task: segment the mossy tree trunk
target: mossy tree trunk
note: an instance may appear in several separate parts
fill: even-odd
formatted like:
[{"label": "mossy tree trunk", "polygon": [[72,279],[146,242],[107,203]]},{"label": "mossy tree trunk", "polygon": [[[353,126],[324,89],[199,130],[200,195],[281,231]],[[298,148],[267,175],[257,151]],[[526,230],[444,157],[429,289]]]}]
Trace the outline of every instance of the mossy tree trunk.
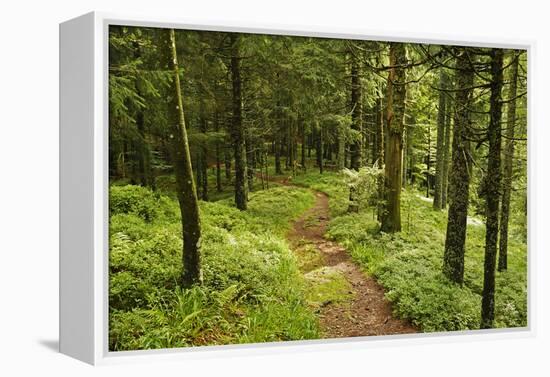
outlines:
[{"label": "mossy tree trunk", "polygon": [[469,131],[471,124],[472,89],[474,74],[470,61],[470,57],[466,49],[457,50],[458,55],[456,64],[457,72],[457,83],[455,104],[456,108],[454,118],[452,150],[452,166],[449,184],[449,189],[453,194],[449,197],[450,207],[449,206],[443,266],[443,272],[450,280],[462,285],[464,272],[464,260],[467,220],[469,200],[470,171],[471,169]]},{"label": "mossy tree trunk", "polygon": [[504,149],[503,178],[502,203],[500,219],[500,234],[499,245],[498,270],[503,271],[507,269],[508,239],[508,231],[510,211],[511,185],[512,187],[513,171],[514,141],[515,134],[516,112],[517,81],[518,77],[519,56],[514,51],[512,58],[509,93],[509,101],[507,110],[506,137]]},{"label": "mossy tree trunk", "polygon": [[192,168],[186,127],[183,109],[183,102],[176,46],[175,30],[171,29],[163,33],[166,52],[166,65],[173,73],[172,87],[175,93],[172,97],[168,112],[169,124],[173,125],[169,136],[172,146],[172,156],[176,178],[177,194],[182,220],[183,250],[183,270],[181,280],[182,286],[189,286],[202,282],[201,257],[201,229],[198,202]]},{"label": "mossy tree trunk", "polygon": [[501,93],[503,82],[503,49],[491,49],[491,85],[490,108],[490,120],[488,130],[488,137],[489,147],[487,172],[485,185],[486,205],[486,228],[484,274],[484,281],[482,295],[481,328],[493,328],[494,314],[495,276],[499,227],[499,210],[501,183],[501,122],[502,108]]},{"label": "mossy tree trunk", "polygon": [[406,68],[407,60],[405,44],[399,43],[390,43],[390,67],[387,86],[386,123],[385,131],[387,136],[385,155],[385,197],[386,201],[384,210],[382,214],[381,231],[389,233],[398,232],[401,230],[401,208],[400,203],[402,183],[402,164],[403,142],[404,122],[406,91]]},{"label": "mossy tree trunk", "polygon": [[247,169],[245,143],[245,134],[242,122],[242,101],[240,63],[240,36],[235,33],[230,33],[231,52],[231,68],[232,90],[232,124],[231,128],[232,140],[234,148],[235,172],[235,203],[237,208],[241,210],[247,210],[247,204],[248,193],[247,182]]},{"label": "mossy tree trunk", "polygon": [[[444,91],[439,91],[439,98],[437,122],[436,160],[435,182],[434,189],[434,198],[433,205],[434,209],[442,209],[443,183],[443,174],[445,161],[444,156],[445,135],[446,115],[447,93]],[[440,70],[439,85],[441,89],[445,90],[447,86],[447,74],[443,66]]]}]

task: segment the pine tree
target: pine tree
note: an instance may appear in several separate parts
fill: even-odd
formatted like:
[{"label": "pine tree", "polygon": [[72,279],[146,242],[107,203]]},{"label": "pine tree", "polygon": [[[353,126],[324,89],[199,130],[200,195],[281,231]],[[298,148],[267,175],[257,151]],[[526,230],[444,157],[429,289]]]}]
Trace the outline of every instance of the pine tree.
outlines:
[{"label": "pine tree", "polygon": [[400,204],[402,181],[402,164],[403,142],[404,122],[406,91],[406,68],[407,60],[405,43],[390,43],[390,68],[388,77],[387,92],[385,133],[387,138],[385,154],[385,195],[386,201],[384,210],[382,214],[381,231],[389,233],[393,232],[397,232],[401,230],[401,202]]},{"label": "pine tree", "polygon": [[437,123],[436,159],[435,183],[434,192],[434,198],[433,205],[434,209],[442,209],[443,185],[444,176],[443,175],[445,160],[444,156],[445,140],[445,133],[447,106],[447,94],[445,91],[447,87],[447,80],[448,82],[447,74],[444,68],[440,68],[440,76],[439,83],[441,90],[439,93],[439,101]]},{"label": "pine tree", "polygon": [[240,61],[240,42],[241,36],[235,33],[230,33],[231,53],[231,69],[232,91],[232,122],[231,129],[235,163],[235,203],[238,209],[243,210],[247,209],[248,192],[247,177],[247,169],[244,127],[242,121],[242,103]]},{"label": "pine tree", "polygon": [[445,245],[443,269],[444,274],[452,281],[462,284],[464,273],[464,260],[469,197],[470,175],[471,170],[470,141],[469,130],[471,126],[471,113],[474,73],[471,63],[472,57],[467,49],[461,48],[456,51],[457,86],[456,91],[452,149],[452,166],[449,185],[449,189],[453,194],[449,199],[450,205],[448,213],[448,218]]},{"label": "pine tree", "polygon": [[501,123],[502,109],[501,92],[503,84],[503,49],[491,49],[491,85],[490,108],[490,120],[488,130],[488,136],[489,148],[487,172],[485,185],[486,217],[486,226],[484,272],[484,281],[482,295],[481,328],[492,328],[494,320],[495,300],[495,274],[499,225],[499,208],[501,184]]},{"label": "pine tree", "polygon": [[515,134],[516,112],[516,103],[518,75],[519,57],[517,51],[514,51],[511,58],[512,59],[510,76],[509,99],[507,113],[504,154],[502,200],[500,223],[499,254],[498,259],[498,270],[503,271],[507,269],[508,241],[508,233],[510,210],[510,202],[513,177],[514,140]]}]

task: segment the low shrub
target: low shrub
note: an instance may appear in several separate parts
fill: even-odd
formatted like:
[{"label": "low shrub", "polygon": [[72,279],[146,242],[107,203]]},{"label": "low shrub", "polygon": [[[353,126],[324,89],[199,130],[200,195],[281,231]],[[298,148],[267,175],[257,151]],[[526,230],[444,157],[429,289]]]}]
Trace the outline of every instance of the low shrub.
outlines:
[{"label": "low shrub", "polygon": [[201,202],[202,241],[204,285],[183,290],[177,285],[181,272],[182,246],[179,208],[175,200],[139,187],[120,186],[111,190],[112,203],[110,225],[110,350],[121,350],[178,347],[194,345],[318,338],[318,321],[305,301],[305,285],[294,256],[283,238],[292,219],[313,203],[313,196],[309,191],[279,187],[250,194],[249,211],[243,212],[231,206],[230,199],[215,203]]},{"label": "low shrub", "polygon": [[147,221],[151,221],[158,216],[157,201],[153,192],[143,187],[130,185],[121,186],[115,185],[117,186],[111,186],[109,192],[109,207],[111,215],[122,214],[133,214]]}]

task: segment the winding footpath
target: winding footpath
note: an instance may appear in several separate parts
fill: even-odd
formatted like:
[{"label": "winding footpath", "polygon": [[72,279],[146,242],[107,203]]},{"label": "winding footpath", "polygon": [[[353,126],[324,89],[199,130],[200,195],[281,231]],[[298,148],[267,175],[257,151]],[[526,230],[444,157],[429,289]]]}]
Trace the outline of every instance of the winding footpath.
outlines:
[{"label": "winding footpath", "polygon": [[[384,289],[374,278],[366,274],[353,262],[344,248],[339,245],[324,238],[329,218],[328,196],[324,193],[312,190],[316,199],[314,206],[305,212],[293,225],[287,236],[293,250],[297,251],[304,247],[313,247],[318,251],[321,261],[323,274],[327,271],[341,274],[347,281],[350,287],[349,298],[343,302],[326,302],[319,306],[318,313],[324,338],[333,338],[414,333],[419,331],[408,322],[393,317],[391,304],[384,296]],[[282,185],[295,186],[284,181]],[[308,272],[304,276],[308,279]]]}]

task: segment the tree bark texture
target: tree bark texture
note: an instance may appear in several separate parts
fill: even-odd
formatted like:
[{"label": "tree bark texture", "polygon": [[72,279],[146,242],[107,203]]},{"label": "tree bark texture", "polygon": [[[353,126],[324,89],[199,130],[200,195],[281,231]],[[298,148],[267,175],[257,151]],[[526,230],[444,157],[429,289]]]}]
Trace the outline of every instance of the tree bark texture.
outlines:
[{"label": "tree bark texture", "polygon": [[352,121],[351,128],[360,134],[350,145],[350,157],[351,159],[350,164],[352,169],[359,170],[362,164],[362,117],[362,91],[360,78],[361,74],[361,67],[357,58],[352,50],[351,55],[351,95],[352,117]]},{"label": "tree bark texture", "polygon": [[494,320],[495,272],[496,268],[497,248],[499,229],[499,210],[501,183],[501,122],[502,108],[501,93],[503,82],[503,49],[491,49],[491,74],[490,119],[488,131],[489,150],[487,172],[485,185],[486,205],[486,228],[484,274],[484,281],[482,295],[481,328],[492,328]]},{"label": "tree bark texture", "polygon": [[[436,159],[435,185],[434,186],[434,198],[433,205],[434,209],[442,209],[443,182],[444,158],[445,127],[446,123],[446,115],[447,93],[443,91],[439,91],[439,99],[437,123]],[[447,86],[447,74],[443,66],[440,70],[439,86],[445,90]]]},{"label": "tree bark texture", "polygon": [[517,80],[518,76],[519,57],[515,51],[512,55],[512,60],[510,79],[510,84],[508,97],[512,100],[508,104],[507,112],[506,135],[504,150],[503,179],[502,202],[500,221],[500,234],[499,245],[498,270],[503,271],[507,269],[508,241],[508,231],[510,211],[510,206],[511,190],[513,173],[514,140],[515,134],[516,112]]},{"label": "tree bark texture", "polygon": [[406,48],[403,43],[390,43],[390,68],[387,87],[386,120],[385,130],[387,137],[385,156],[385,197],[386,201],[384,210],[382,216],[381,231],[389,233],[401,231],[401,208],[400,203],[402,183],[402,163],[403,141],[404,122],[406,91],[406,68],[404,67],[407,63]]},{"label": "tree bark texture", "polygon": [[[451,145],[452,127],[453,101],[449,97],[446,106],[445,129],[444,151],[443,158],[443,165],[441,189],[442,193],[441,194],[441,206],[443,210],[447,207],[448,195],[449,177],[449,173],[451,153]],[[449,83],[448,88],[452,87]]]},{"label": "tree bark texture", "polygon": [[469,132],[471,125],[471,111],[474,73],[470,63],[470,58],[466,49],[457,50],[458,55],[456,64],[457,70],[457,81],[452,149],[452,166],[449,185],[449,190],[454,194],[449,199],[450,205],[448,213],[448,219],[444,255],[443,272],[450,280],[460,284],[463,284],[465,246],[469,196],[470,175],[471,167]]},{"label": "tree bark texture", "polygon": [[172,144],[172,153],[176,178],[177,193],[182,221],[183,251],[183,270],[181,280],[182,286],[188,286],[202,282],[201,257],[201,229],[198,202],[192,168],[186,127],[183,109],[183,103],[177,54],[175,33],[172,28],[164,34],[167,52],[167,65],[173,72],[172,84],[175,93],[170,105],[169,118],[172,125],[170,137]]},{"label": "tree bark texture", "polygon": [[247,210],[247,205],[248,192],[247,183],[247,169],[245,143],[245,134],[242,122],[242,101],[240,63],[240,35],[231,32],[230,39],[232,52],[231,57],[232,98],[232,125],[231,130],[234,149],[235,169],[235,203],[237,208],[241,210]]}]

